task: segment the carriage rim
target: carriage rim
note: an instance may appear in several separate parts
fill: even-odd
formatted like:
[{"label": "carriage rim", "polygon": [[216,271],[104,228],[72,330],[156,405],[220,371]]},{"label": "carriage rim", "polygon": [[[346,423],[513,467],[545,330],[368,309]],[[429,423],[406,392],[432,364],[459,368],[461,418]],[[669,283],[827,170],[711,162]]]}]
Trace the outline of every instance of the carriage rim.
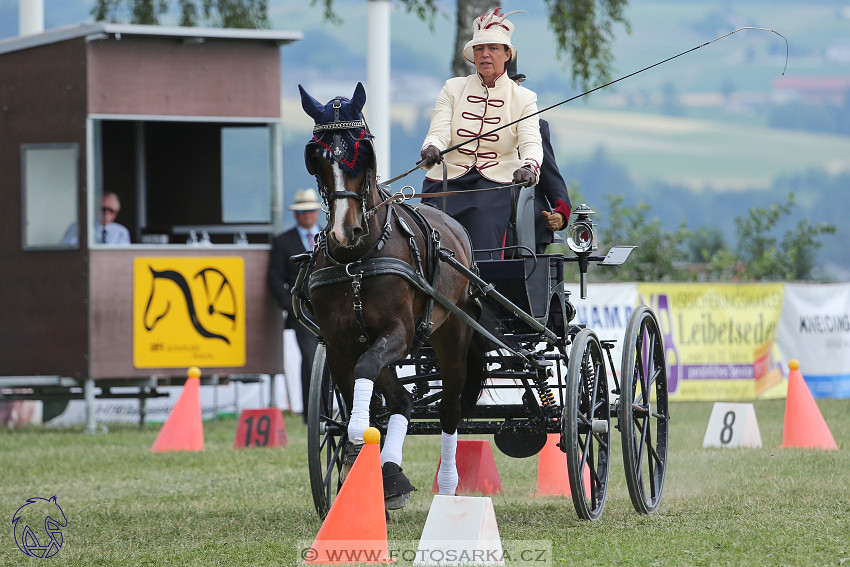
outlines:
[{"label": "carriage rim", "polygon": [[349,418],[348,411],[334,383],[330,378],[323,380],[327,366],[325,345],[320,342],[316,350],[311,376],[308,403],[308,468],[314,505],[320,518],[325,518],[341,485],[339,478],[342,461],[342,450],[347,440],[347,431],[343,426],[339,435],[335,435],[334,430],[327,426],[330,421],[346,425]]},{"label": "carriage rim", "polygon": [[[666,475],[669,428],[669,410],[667,386],[667,372],[663,340],[657,319],[650,307],[640,306],[630,316],[624,341],[621,374],[621,391],[618,412],[618,419],[621,436],[626,481],[633,506],[638,513],[647,514],[655,512],[660,504]],[[655,398],[653,402],[651,388],[654,384]]]},{"label": "carriage rim", "polygon": [[[589,329],[582,329],[574,338],[569,358],[567,374],[567,393],[562,420],[562,431],[573,503],[580,519],[595,520],[601,516],[606,498],[610,468],[610,408],[606,366],[603,349],[596,333]],[[585,471],[589,468],[590,487],[584,484]],[[587,406],[589,402],[591,411],[582,410],[582,405]],[[593,391],[587,391],[588,380]]]}]

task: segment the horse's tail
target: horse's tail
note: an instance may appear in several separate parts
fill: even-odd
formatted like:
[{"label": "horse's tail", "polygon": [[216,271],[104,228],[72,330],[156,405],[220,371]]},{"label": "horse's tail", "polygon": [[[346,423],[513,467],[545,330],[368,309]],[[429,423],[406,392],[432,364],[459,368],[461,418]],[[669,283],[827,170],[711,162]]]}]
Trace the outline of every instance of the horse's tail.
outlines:
[{"label": "horse's tail", "polygon": [[[473,336],[467,355],[467,369],[466,378],[461,396],[461,417],[466,418],[470,417],[481,394],[487,377],[486,368],[486,353],[500,348],[494,342],[477,331]],[[485,329],[508,344],[512,342],[501,333],[499,322],[494,313],[484,305],[478,321]]]}]

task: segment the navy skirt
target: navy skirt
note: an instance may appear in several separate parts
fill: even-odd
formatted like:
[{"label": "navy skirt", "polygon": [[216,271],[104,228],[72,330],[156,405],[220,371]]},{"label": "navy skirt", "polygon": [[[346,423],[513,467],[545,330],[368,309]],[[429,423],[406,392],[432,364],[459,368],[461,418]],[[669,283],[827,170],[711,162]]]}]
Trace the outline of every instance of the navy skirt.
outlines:
[{"label": "navy skirt", "polygon": [[[474,250],[489,250],[504,247],[506,231],[509,225],[513,200],[511,194],[515,189],[502,189],[474,192],[467,194],[462,193],[470,190],[496,187],[502,184],[485,178],[476,169],[472,169],[461,177],[448,180],[447,191],[457,191],[461,193],[444,197],[422,198],[423,202],[439,208],[459,221],[469,232]],[[443,191],[443,183],[425,178],[421,193],[434,193]]]}]

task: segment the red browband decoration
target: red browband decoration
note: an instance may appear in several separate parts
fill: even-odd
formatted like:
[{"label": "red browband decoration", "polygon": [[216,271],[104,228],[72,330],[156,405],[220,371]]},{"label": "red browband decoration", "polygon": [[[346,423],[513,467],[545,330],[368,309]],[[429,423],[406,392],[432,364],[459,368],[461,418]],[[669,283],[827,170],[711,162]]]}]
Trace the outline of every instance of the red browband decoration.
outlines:
[{"label": "red browband decoration", "polygon": [[[361,129],[359,133],[359,139],[356,139],[354,143],[354,150],[352,158],[350,160],[340,159],[340,163],[347,167],[349,170],[353,171],[359,158],[360,143],[366,135],[365,129]],[[314,135],[314,141],[326,151],[332,155],[333,148],[328,144],[321,141],[318,136]]]}]

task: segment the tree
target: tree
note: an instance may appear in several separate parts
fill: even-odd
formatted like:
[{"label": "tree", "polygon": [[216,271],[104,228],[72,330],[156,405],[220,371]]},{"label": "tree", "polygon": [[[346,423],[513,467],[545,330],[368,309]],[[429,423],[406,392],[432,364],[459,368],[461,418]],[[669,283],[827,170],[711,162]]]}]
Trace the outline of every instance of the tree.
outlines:
[{"label": "tree", "polygon": [[[766,207],[753,207],[743,216],[735,218],[737,242],[730,247],[725,244],[718,230],[690,231],[684,222],[674,231],[664,230],[659,219],[649,217],[649,207],[643,203],[633,206],[624,206],[625,197],[621,194],[604,196],[609,204],[606,211],[597,210],[599,256],[603,255],[614,245],[633,245],[637,247],[624,265],[611,269],[594,269],[591,276],[595,281],[692,281],[696,279],[711,281],[801,281],[813,279],[817,250],[822,246],[822,235],[836,233],[837,226],[824,222],[813,225],[806,219],[800,220],[780,236],[776,232],[794,208],[794,196],[792,192],[784,202],[775,203]],[[567,264],[566,277],[568,281],[577,281],[578,274],[574,264]],[[582,202],[579,196],[574,202]]]},{"label": "tree", "polygon": [[[662,228],[660,220],[648,218],[649,207],[641,202],[634,206],[624,206],[625,195],[620,194],[609,194],[604,197],[608,203],[607,212],[602,212],[597,209],[598,214],[595,220],[598,224],[597,237],[599,255],[604,255],[611,247],[619,245],[627,246],[632,245],[637,247],[623,265],[613,268],[594,267],[591,277],[596,281],[679,281],[692,278],[683,268],[683,262],[686,258],[686,244],[690,236],[683,223],[677,231],[670,233]],[[566,270],[575,270],[574,274],[567,274],[568,281],[577,281],[577,268],[572,268],[570,263]]]},{"label": "tree", "polygon": [[469,74],[474,71],[474,66],[463,57],[462,52],[465,45],[472,36],[471,24],[477,16],[485,13],[500,2],[491,0],[458,0],[456,14],[456,23],[455,46],[453,57],[451,64],[451,68],[453,76],[464,76]]},{"label": "tree", "polygon": [[[611,45],[614,38],[614,25],[621,24],[630,32],[630,26],[623,13],[629,0],[545,0],[549,16],[549,26],[557,40],[556,56],[560,59],[570,61],[571,78],[584,89],[593,80],[607,82],[610,76],[609,72],[613,59]],[[470,67],[461,54],[463,46],[472,36],[471,24],[475,16],[500,6],[499,0],[457,0],[456,15],[457,27],[452,69],[453,75],[462,76],[468,74]],[[436,0],[400,0],[405,9],[416,14],[421,19],[432,25],[435,17],[439,11]],[[332,22],[340,22],[340,18],[333,9],[333,0],[311,0],[311,7],[319,4],[323,7],[325,19]]]},{"label": "tree", "polygon": [[737,245],[734,249],[720,250],[712,256],[713,276],[723,279],[729,278],[746,281],[796,281],[812,279],[817,250],[822,246],[821,235],[836,233],[837,229],[835,225],[823,222],[813,225],[806,219],[801,219],[791,228],[785,231],[780,240],[776,233],[781,221],[792,212],[794,204],[794,194],[790,193],[785,202],[775,203],[767,207],[752,207],[746,216],[735,218]]},{"label": "tree", "polygon": [[[267,0],[177,0],[180,13],[179,25],[184,26],[195,26],[201,24],[216,27],[261,29],[270,27]],[[127,19],[133,24],[158,25],[160,16],[168,12],[170,0],[97,0],[91,12],[96,21],[116,21]]]}]

